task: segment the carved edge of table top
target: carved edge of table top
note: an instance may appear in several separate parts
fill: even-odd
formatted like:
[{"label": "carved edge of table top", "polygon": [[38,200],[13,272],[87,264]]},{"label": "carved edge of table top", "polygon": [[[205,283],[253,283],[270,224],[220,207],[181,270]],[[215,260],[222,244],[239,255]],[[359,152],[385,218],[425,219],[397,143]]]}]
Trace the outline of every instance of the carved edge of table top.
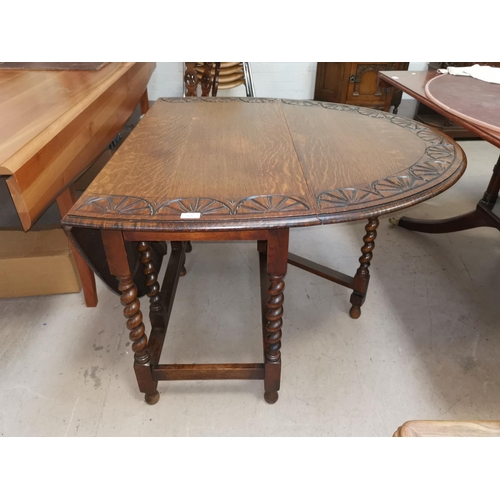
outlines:
[{"label": "carved edge of table top", "polygon": [[[321,193],[315,198],[319,209],[328,209],[349,208],[353,206],[390,198],[408,192],[442,176],[454,162],[456,158],[456,152],[452,142],[427,127],[412,120],[384,112],[355,106],[308,100],[295,100],[281,99],[281,102],[287,105],[308,106],[320,106],[324,108],[339,111],[356,113],[378,119],[385,119],[414,133],[427,144],[426,152],[416,163],[404,170],[394,175],[366,184],[332,190],[328,190]],[[211,102],[232,102],[236,100],[252,103],[259,103],[274,102],[278,99],[226,98],[162,98],[166,102],[194,102],[198,101]]]},{"label": "carved edge of table top", "polygon": [[395,211],[407,208],[431,198],[453,185],[461,176],[464,170],[458,170],[441,184],[429,190],[417,192],[404,198],[395,204],[394,201],[376,205],[375,207],[363,207],[349,211],[306,215],[291,214],[287,216],[279,215],[265,219],[253,218],[239,219],[235,216],[227,218],[209,219],[194,219],[162,220],[143,218],[139,219],[120,216],[120,219],[109,219],[95,215],[67,215],[62,222],[63,227],[70,229],[72,227],[86,227],[96,229],[112,229],[133,231],[137,230],[146,231],[189,231],[199,232],[210,231],[226,231],[250,229],[275,229],[287,227],[302,227],[325,224],[348,222],[359,220],[371,217],[379,217]]},{"label": "carved edge of table top", "polygon": [[[395,207],[388,207],[384,202],[391,203],[391,199],[408,193],[408,199],[400,206],[409,206],[429,198],[433,195],[411,196],[412,192],[430,182],[434,182],[430,189],[438,187],[437,182],[455,162],[459,146],[442,134],[433,131],[428,127],[406,118],[376,110],[348,105],[308,100],[295,100],[281,99],[282,104],[301,106],[318,106],[332,110],[355,113],[372,118],[386,120],[415,134],[427,144],[425,152],[417,162],[398,173],[371,183],[324,191],[316,197],[317,208],[319,213],[307,214],[311,209],[303,197],[296,195],[258,195],[242,198],[220,200],[205,197],[181,198],[170,200],[148,200],[138,197],[122,195],[101,195],[86,193],[85,200],[75,206],[68,218],[83,226],[83,218],[88,217],[98,219],[105,215],[131,216],[129,222],[134,224],[148,221],[145,219],[139,220],[135,217],[150,217],[163,214],[179,214],[189,212],[198,212],[206,216],[229,216],[233,218],[242,215],[271,215],[279,218],[280,214],[299,212],[305,217],[316,218],[330,221],[334,213],[365,208],[369,208],[366,204],[374,205],[382,201],[373,212],[380,214],[399,209],[399,205]],[[274,98],[214,98],[190,97],[188,98],[160,98],[163,102],[186,103],[203,101],[208,103],[241,101],[247,103],[262,103],[275,102],[279,100]],[[466,163],[464,156],[455,174],[446,179],[452,186],[464,172]],[[366,210],[360,210],[363,214],[337,218],[344,220],[354,220],[365,217]],[[170,220],[156,220],[155,222],[176,223]],[[110,224],[98,224],[108,228]],[[190,226],[196,221],[189,221]]]},{"label": "carved edge of table top", "polygon": [[373,118],[386,120],[415,134],[426,143],[426,149],[424,155],[412,165],[396,174],[365,184],[325,191],[321,193],[315,198],[320,209],[337,208],[348,208],[358,205],[381,200],[387,200],[395,196],[409,192],[442,176],[454,163],[456,159],[456,150],[452,141],[433,131],[428,127],[412,120],[385,112],[371,109],[353,106],[314,101],[296,101],[282,100],[286,104],[304,106],[320,106],[327,109],[355,113]]},{"label": "carved edge of table top", "polygon": [[163,202],[154,200],[150,201],[140,197],[117,195],[103,196],[90,194],[83,203],[76,208],[74,212],[82,211],[86,213],[126,215],[135,216],[153,216],[164,213],[178,215],[185,213],[199,213],[203,215],[243,215],[256,214],[254,215],[310,211],[305,199],[299,196],[287,196],[275,194],[271,195],[260,195],[237,199],[218,200],[211,198],[200,197],[196,198],[181,198]]},{"label": "carved edge of table top", "polygon": [[132,231],[177,232],[220,232],[265,229],[265,230],[320,225],[324,222],[314,214],[307,215],[280,216],[266,219],[238,219],[233,217],[225,219],[187,219],[169,220],[143,219],[139,220],[130,218],[108,219],[92,216],[83,216],[67,215],[62,221],[63,228],[68,231],[73,227],[113,230]]},{"label": "carved edge of table top", "polygon": [[248,103],[268,103],[275,102],[279,100],[278,98],[266,98],[232,97],[175,97],[171,98],[160,98],[157,100],[172,103],[186,103],[199,102],[216,103],[233,102],[238,101]]}]

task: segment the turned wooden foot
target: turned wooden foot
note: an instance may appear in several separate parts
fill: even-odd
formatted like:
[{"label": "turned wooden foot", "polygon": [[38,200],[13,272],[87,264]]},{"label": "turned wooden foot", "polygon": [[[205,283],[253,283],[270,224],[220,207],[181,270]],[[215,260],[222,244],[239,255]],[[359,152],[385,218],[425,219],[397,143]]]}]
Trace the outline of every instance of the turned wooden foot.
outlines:
[{"label": "turned wooden foot", "polygon": [[350,309],[349,314],[352,319],[358,319],[361,315],[361,310],[360,306],[357,306],[353,305]]},{"label": "turned wooden foot", "polygon": [[145,394],[145,402],[150,405],[154,405],[155,404],[159,401],[160,395],[158,391],[156,389],[156,391],[150,394]]},{"label": "turned wooden foot", "polygon": [[180,275],[181,277],[186,275],[187,273],[186,267],[183,265],[182,269],[180,273]]},{"label": "turned wooden foot", "polygon": [[273,404],[276,403],[279,397],[279,395],[277,391],[273,392],[266,392],[264,393],[264,397],[265,401],[269,404]]},{"label": "turned wooden foot", "polygon": [[361,307],[365,300],[370,277],[369,270],[370,263],[373,257],[373,250],[375,246],[375,239],[377,235],[376,229],[379,223],[377,218],[370,218],[365,228],[366,233],[363,239],[364,243],[361,249],[362,255],[359,260],[360,264],[353,281],[353,292],[350,299],[352,306],[349,312],[350,317],[357,320],[361,315]]}]

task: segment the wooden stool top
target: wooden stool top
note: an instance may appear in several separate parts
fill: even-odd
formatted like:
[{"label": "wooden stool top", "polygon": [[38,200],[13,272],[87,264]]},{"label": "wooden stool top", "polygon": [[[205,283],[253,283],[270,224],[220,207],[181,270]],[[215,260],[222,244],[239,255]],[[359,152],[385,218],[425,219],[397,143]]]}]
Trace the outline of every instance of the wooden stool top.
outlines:
[{"label": "wooden stool top", "polygon": [[356,220],[380,215],[418,203],[439,194],[454,184],[464,172],[466,163],[463,151],[452,139],[417,122],[376,110],[323,102],[252,98],[171,98],[158,100],[65,218],[64,225],[127,230],[193,231],[283,228]]},{"label": "wooden stool top", "polygon": [[413,421],[408,421],[398,428],[392,437],[500,437],[500,421],[451,421],[415,420]]}]

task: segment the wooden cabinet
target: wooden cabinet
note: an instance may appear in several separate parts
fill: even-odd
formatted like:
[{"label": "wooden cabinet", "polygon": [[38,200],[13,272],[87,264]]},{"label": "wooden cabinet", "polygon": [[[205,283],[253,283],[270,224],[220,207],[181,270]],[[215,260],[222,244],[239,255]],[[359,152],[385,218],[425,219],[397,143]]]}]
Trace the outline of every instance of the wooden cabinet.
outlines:
[{"label": "wooden cabinet", "polygon": [[393,62],[319,62],[317,69],[314,99],[331,102],[335,102],[368,107],[388,111],[391,105],[398,106],[401,99],[401,93],[394,94],[394,88],[382,88],[378,86],[378,71],[407,70],[409,62]]}]

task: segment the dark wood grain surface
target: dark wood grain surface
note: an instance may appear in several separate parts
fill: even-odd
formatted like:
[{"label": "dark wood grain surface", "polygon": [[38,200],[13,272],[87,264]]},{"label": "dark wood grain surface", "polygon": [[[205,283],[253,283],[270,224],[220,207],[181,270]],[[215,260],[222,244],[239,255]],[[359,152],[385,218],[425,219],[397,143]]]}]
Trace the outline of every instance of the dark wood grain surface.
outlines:
[{"label": "dark wood grain surface", "polygon": [[426,85],[433,79],[441,74],[433,70],[431,71],[418,71],[414,72],[406,71],[383,71],[379,73],[379,77],[380,81],[399,89],[413,97],[421,103],[477,135],[483,139],[500,148],[500,133],[494,131],[474,123],[453,111],[451,108],[446,109],[429,99],[425,91]]},{"label": "dark wood grain surface", "polygon": [[387,82],[396,87],[413,96],[414,94],[426,99],[425,90],[425,85],[432,79],[441,73],[435,70],[431,70],[429,71],[379,71],[379,80]]},{"label": "dark wood grain surface", "polygon": [[500,84],[490,83],[470,77],[463,77],[444,74],[431,79],[425,86],[425,90],[427,97],[441,107],[481,127],[492,130],[495,134],[500,134]]},{"label": "dark wood grain surface", "polygon": [[[189,231],[228,230],[290,227],[368,218],[415,204],[440,193],[455,183],[465,170],[465,158],[460,147],[449,138],[417,122],[376,110],[324,102],[244,98],[177,98],[158,100],[63,221],[64,225],[125,230]],[[200,213],[198,220],[181,218],[182,213]]]}]

